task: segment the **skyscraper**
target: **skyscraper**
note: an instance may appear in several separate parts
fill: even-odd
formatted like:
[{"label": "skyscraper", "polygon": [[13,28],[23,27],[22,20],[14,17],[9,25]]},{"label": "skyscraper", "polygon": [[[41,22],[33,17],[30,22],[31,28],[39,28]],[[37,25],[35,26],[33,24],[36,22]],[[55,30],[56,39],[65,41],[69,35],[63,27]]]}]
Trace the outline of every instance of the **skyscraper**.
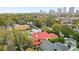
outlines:
[{"label": "skyscraper", "polygon": [[69,13],[74,13],[74,7],[70,7],[69,9]]},{"label": "skyscraper", "polygon": [[42,12],[44,11],[40,10],[40,14],[44,13]]},{"label": "skyscraper", "polygon": [[57,13],[62,13],[62,9],[60,8],[58,8],[57,11]]},{"label": "skyscraper", "polygon": [[49,12],[49,14],[54,14],[55,12],[55,11],[51,9]]},{"label": "skyscraper", "polygon": [[79,13],[79,10],[76,10],[76,13]]},{"label": "skyscraper", "polygon": [[66,7],[63,7],[63,13],[66,13]]}]

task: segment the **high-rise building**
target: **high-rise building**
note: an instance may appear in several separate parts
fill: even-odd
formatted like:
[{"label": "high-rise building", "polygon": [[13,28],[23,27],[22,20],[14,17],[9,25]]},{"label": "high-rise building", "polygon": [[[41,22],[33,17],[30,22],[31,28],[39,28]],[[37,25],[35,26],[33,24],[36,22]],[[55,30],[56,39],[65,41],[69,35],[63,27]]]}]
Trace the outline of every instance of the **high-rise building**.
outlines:
[{"label": "high-rise building", "polygon": [[58,8],[57,11],[57,13],[62,13],[62,9],[60,8]]},{"label": "high-rise building", "polygon": [[42,12],[44,11],[40,10],[40,14],[44,13]]},{"label": "high-rise building", "polygon": [[74,7],[70,7],[69,9],[69,13],[74,13]]},{"label": "high-rise building", "polygon": [[40,14],[46,14],[46,11],[42,10],[40,10]]},{"label": "high-rise building", "polygon": [[63,7],[63,13],[66,13],[66,7]]},{"label": "high-rise building", "polygon": [[51,9],[49,12],[49,14],[54,14],[55,12],[55,11]]},{"label": "high-rise building", "polygon": [[79,10],[76,10],[76,13],[79,13]]}]

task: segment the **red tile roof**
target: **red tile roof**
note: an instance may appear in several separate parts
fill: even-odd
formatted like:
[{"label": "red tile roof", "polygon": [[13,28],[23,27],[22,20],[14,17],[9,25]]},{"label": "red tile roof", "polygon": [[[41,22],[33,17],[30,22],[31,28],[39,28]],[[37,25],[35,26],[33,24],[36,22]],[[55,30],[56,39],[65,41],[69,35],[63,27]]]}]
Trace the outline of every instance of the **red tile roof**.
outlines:
[{"label": "red tile roof", "polygon": [[43,40],[47,38],[48,33],[46,32],[41,32],[39,33],[38,34],[38,39]]},{"label": "red tile roof", "polygon": [[48,38],[55,38],[59,36],[53,33],[49,34],[48,33]]},{"label": "red tile roof", "polygon": [[34,41],[33,44],[34,45],[38,46],[39,44],[40,46],[41,42],[37,40],[38,41]]},{"label": "red tile roof", "polygon": [[55,38],[59,36],[53,33],[49,34],[46,32],[36,32],[38,33],[33,33],[32,36],[33,41],[34,40],[33,44],[36,45],[37,45],[41,44],[40,40],[45,40],[47,38]]},{"label": "red tile roof", "polygon": [[38,33],[33,33],[32,35],[32,39],[37,39],[42,40],[46,39],[46,38],[48,34],[47,32],[36,32]]}]

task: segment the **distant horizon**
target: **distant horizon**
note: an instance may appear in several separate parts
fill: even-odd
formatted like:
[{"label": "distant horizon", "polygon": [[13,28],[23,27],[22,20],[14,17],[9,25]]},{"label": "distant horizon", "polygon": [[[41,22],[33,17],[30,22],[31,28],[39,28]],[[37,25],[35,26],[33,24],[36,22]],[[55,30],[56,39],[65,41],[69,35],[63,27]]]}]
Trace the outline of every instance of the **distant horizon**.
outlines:
[{"label": "distant horizon", "polygon": [[[0,13],[32,13],[36,12],[34,13],[40,12],[40,10],[47,12],[49,12],[51,10],[55,10],[55,12],[56,12],[58,8],[64,8],[62,7],[0,7]],[[75,10],[79,10],[79,7],[74,7]],[[70,7],[66,7],[67,12],[68,11]]]}]

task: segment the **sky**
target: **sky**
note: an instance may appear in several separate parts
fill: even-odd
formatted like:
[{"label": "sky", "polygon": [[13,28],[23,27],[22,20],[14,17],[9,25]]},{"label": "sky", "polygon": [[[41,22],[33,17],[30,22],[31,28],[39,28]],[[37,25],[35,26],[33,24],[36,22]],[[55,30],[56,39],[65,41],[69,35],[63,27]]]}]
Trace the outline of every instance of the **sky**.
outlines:
[{"label": "sky", "polygon": [[56,10],[58,8],[52,7],[54,8],[50,7],[0,7],[0,13],[27,13],[36,12],[40,12],[40,10],[46,11],[47,12],[51,9]]},{"label": "sky", "polygon": [[[36,12],[40,12],[40,10],[46,11],[47,12],[52,9],[53,10],[57,11],[57,8],[59,7],[0,7],[0,13],[29,13]],[[67,7],[67,12],[69,9],[69,7]],[[75,9],[79,9],[78,7],[75,7]],[[61,7],[60,6],[60,8],[61,8]]]}]

